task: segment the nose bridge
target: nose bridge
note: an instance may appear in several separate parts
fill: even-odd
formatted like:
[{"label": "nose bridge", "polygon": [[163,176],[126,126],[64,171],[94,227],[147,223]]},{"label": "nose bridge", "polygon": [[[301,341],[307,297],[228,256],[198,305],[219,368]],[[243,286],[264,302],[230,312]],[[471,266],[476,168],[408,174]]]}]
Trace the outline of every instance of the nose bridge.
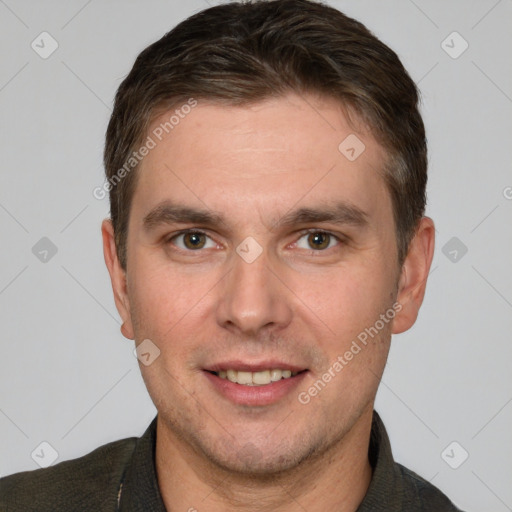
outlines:
[{"label": "nose bridge", "polygon": [[233,253],[231,270],[226,276],[217,309],[217,320],[220,325],[227,328],[236,329],[241,332],[254,334],[263,328],[278,327],[283,327],[290,322],[291,316],[290,304],[287,299],[286,288],[273,273],[266,251],[250,237],[237,247],[236,253]]}]

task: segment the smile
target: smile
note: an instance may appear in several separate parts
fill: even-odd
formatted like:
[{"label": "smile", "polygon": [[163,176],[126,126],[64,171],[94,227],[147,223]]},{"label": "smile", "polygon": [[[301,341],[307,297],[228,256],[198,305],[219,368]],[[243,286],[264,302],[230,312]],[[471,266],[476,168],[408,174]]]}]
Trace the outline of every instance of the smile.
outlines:
[{"label": "smile", "polygon": [[231,382],[248,386],[262,386],[270,384],[272,382],[276,382],[282,379],[288,379],[298,374],[298,371],[293,372],[289,370],[272,369],[254,372],[244,371],[239,371],[231,369],[227,370],[223,370],[218,372],[213,372],[220,378],[229,380]]},{"label": "smile", "polygon": [[249,406],[267,406],[280,401],[286,397],[291,397],[295,396],[297,388],[309,372],[310,370],[277,361],[260,362],[259,364],[249,364],[238,361],[227,361],[203,369],[203,373],[213,390],[233,404]]}]

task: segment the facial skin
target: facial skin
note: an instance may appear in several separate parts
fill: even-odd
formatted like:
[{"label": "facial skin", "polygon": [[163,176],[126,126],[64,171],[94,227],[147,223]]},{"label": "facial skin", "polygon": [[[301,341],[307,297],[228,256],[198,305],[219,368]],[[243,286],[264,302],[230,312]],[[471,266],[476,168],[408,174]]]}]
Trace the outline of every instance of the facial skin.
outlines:
[{"label": "facial skin", "polygon": [[[365,495],[372,474],[367,455],[374,398],[388,353],[391,335],[408,329],[413,324],[422,301],[433,252],[434,232],[432,220],[423,217],[402,270],[398,269],[396,239],[390,196],[380,173],[386,154],[369,133],[357,131],[367,149],[352,163],[338,149],[340,142],[355,132],[334,100],[291,95],[244,107],[220,106],[202,101],[143,159],[130,213],[126,273],[119,267],[110,220],[102,224],[104,251],[125,336],[139,343],[149,338],[162,352],[150,366],[141,365],[142,375],[158,411],[156,462],[160,488],[168,509],[247,510],[299,510],[299,504],[308,510],[355,510]],[[229,361],[280,368],[284,363],[306,371],[295,378],[297,384],[277,399],[263,405],[235,402],[219,390],[206,370]],[[361,332],[370,327],[398,301],[401,311],[306,405],[297,399],[343,355]],[[165,202],[221,215],[223,220],[209,225],[197,221],[144,224],[144,217]],[[288,225],[281,222],[298,208],[321,210],[340,202],[361,214],[336,221],[305,220]],[[263,250],[250,264],[236,250],[247,237],[252,237]],[[181,229],[201,230],[205,235],[179,235]],[[167,115],[153,122],[156,127]]]}]

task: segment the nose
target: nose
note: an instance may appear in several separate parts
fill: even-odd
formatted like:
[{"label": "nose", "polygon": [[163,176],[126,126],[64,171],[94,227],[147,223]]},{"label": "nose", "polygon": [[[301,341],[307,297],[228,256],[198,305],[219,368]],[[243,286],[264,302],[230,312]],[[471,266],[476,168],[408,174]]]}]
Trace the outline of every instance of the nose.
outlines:
[{"label": "nose", "polygon": [[278,276],[278,269],[271,268],[264,252],[250,263],[236,253],[233,254],[232,268],[222,281],[223,285],[218,288],[219,298],[216,311],[218,324],[236,334],[242,334],[254,337],[263,330],[279,330],[285,327],[290,323],[292,318],[291,299],[292,293]]}]

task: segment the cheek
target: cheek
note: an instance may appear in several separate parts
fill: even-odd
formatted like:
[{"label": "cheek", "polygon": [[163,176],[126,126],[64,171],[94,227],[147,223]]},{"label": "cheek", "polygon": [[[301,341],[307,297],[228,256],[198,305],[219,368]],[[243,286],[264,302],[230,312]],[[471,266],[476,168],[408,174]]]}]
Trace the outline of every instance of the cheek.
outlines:
[{"label": "cheek", "polygon": [[[387,280],[370,279],[369,274],[361,271],[348,274],[337,273],[324,283],[317,283],[315,292],[312,296],[318,317],[329,327],[328,335],[316,338],[316,342],[327,358],[325,363],[311,378],[307,383],[307,389],[315,393],[315,386],[323,388],[323,383],[315,384],[319,379],[328,383],[325,387],[325,392],[318,393],[318,407],[335,422],[339,420],[339,416],[355,413],[357,409],[369,404],[375,395],[385,364],[390,346],[392,319],[395,313],[393,309],[393,300]],[[332,402],[342,399],[346,411],[332,410]],[[382,314],[386,320],[380,319]]]},{"label": "cheek", "polygon": [[331,334],[331,344],[343,345],[355,338],[361,331],[373,325],[378,319],[393,303],[393,296],[390,292],[392,288],[389,274],[379,267],[379,263],[375,262],[367,267],[340,267],[323,274],[301,276],[297,281],[298,294],[305,306],[313,312],[328,327]]},{"label": "cheek", "polygon": [[180,272],[168,265],[164,266],[151,265],[151,260],[144,264],[140,261],[129,290],[131,307],[131,316],[136,340],[151,339],[159,348],[166,367],[180,373],[186,370],[187,363],[197,344],[208,314],[210,301],[209,294],[218,279],[210,279],[205,275]]},{"label": "cheek", "polygon": [[141,258],[135,263],[129,288],[130,300],[132,307],[132,315],[134,314],[141,320],[147,321],[152,328],[165,329],[170,329],[179,319],[187,314],[206,292],[202,290],[201,280],[192,276],[187,276],[168,265],[155,264],[152,258]]}]

